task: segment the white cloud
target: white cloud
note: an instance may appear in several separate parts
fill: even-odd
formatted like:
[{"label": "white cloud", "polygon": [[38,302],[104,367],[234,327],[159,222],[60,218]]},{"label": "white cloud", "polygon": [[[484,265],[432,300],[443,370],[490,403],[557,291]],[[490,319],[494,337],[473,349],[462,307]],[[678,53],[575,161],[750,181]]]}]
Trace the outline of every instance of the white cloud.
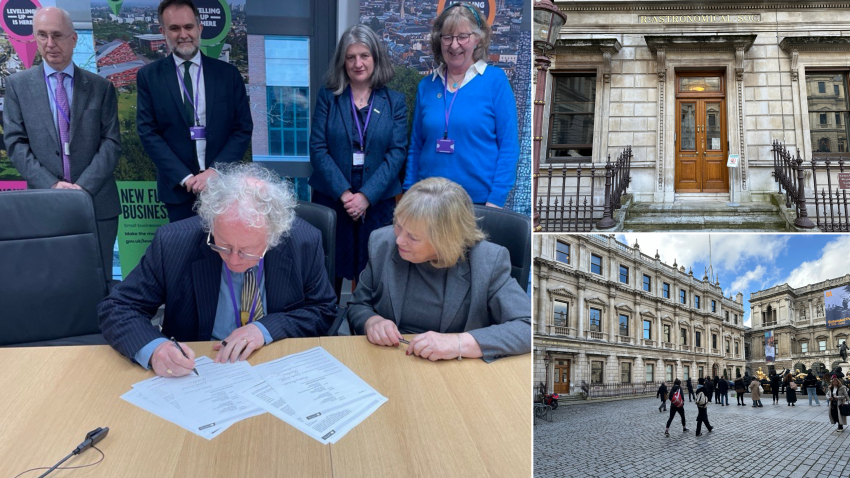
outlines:
[{"label": "white cloud", "polygon": [[[731,270],[741,266],[744,261],[751,259],[773,262],[786,248],[790,236],[784,235],[754,234],[726,234],[712,233],[711,238],[711,260],[716,270]],[[643,253],[653,257],[657,249],[663,262],[672,265],[675,260],[679,266],[683,265],[688,268],[698,261],[705,263],[709,263],[709,235],[705,233],[691,234],[630,233],[624,235],[629,245],[633,245],[637,239]]]},{"label": "white cloud", "polygon": [[820,259],[804,262],[794,269],[783,282],[792,287],[798,287],[846,275],[850,269],[850,260],[850,235],[841,235],[836,239],[827,243],[822,249]]},{"label": "white cloud", "polygon": [[755,269],[747,272],[742,276],[737,277],[730,286],[730,290],[734,293],[738,291],[747,291],[749,286],[752,282],[761,280],[767,270],[763,265],[758,265]]}]

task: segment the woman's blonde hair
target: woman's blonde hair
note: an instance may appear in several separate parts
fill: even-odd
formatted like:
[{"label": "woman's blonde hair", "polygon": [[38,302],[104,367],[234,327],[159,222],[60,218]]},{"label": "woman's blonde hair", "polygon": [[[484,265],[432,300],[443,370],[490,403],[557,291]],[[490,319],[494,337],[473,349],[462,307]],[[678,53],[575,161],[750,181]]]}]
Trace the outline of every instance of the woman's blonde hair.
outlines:
[{"label": "woman's blonde hair", "polygon": [[410,228],[421,230],[436,251],[437,260],[432,263],[435,267],[442,268],[452,267],[461,260],[465,260],[465,253],[480,241],[486,239],[485,234],[478,228],[470,196],[460,185],[442,177],[431,177],[414,184],[404,195],[394,211],[394,223]]}]

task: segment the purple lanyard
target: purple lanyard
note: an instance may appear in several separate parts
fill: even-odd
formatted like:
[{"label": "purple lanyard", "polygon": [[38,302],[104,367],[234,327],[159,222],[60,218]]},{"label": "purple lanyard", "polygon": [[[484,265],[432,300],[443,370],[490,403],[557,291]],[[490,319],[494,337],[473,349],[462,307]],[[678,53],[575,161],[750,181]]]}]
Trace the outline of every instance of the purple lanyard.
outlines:
[{"label": "purple lanyard", "polygon": [[353,90],[349,87],[350,94],[350,98],[355,122],[357,126],[360,142],[360,149],[362,153],[364,150],[364,135],[370,121],[372,111],[372,107],[374,99],[374,93],[370,101],[366,119],[365,122],[361,130],[360,120],[359,122],[359,116],[353,96]]},{"label": "purple lanyard", "polygon": [[175,66],[180,83],[184,96],[190,103],[192,105],[196,121],[196,126],[200,126],[197,106],[198,102],[199,86],[199,81],[202,74],[202,62],[199,57],[199,71],[196,78],[196,83],[194,93],[194,100],[189,96],[185,86],[183,77],[179,67],[175,60]]},{"label": "purple lanyard", "polygon": [[[236,300],[231,275],[226,263],[224,266],[230,291],[234,312],[236,324],[236,328],[242,327],[240,312]],[[260,259],[258,267],[257,280],[257,291],[253,300],[248,320],[246,324],[253,322],[253,317],[260,294],[260,282],[262,278],[263,266],[264,259]],[[243,279],[243,288],[244,286],[244,277]]]},{"label": "purple lanyard", "polygon": [[[445,116],[446,120],[446,126],[444,134],[444,139],[448,139],[449,120],[454,101],[457,97],[459,92],[459,87],[454,93],[452,101],[446,108]],[[448,82],[448,73],[446,68],[445,74],[446,74],[444,86],[444,93],[443,97],[444,101],[444,108],[448,92],[447,86]]]},{"label": "purple lanyard", "polygon": [[[61,114],[66,121],[70,127],[70,119],[69,115],[59,104],[54,91],[52,90],[50,85],[49,78],[45,70],[43,70],[49,96],[52,98],[53,102],[56,107],[57,111]],[[71,79],[71,87],[73,90],[74,82],[74,76],[68,75]],[[57,88],[60,81],[58,74],[56,78],[57,82]]]}]

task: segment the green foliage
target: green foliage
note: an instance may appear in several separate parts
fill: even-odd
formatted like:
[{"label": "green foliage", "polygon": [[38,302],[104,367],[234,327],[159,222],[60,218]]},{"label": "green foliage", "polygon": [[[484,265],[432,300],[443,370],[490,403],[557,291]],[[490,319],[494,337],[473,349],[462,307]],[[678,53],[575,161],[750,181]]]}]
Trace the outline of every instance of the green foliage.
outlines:
[{"label": "green foliage", "polygon": [[405,96],[408,112],[408,139],[412,130],[413,120],[415,112],[415,105],[418,85],[422,77],[415,69],[404,66],[395,66],[395,74],[393,79],[388,86],[389,88],[399,92]]}]

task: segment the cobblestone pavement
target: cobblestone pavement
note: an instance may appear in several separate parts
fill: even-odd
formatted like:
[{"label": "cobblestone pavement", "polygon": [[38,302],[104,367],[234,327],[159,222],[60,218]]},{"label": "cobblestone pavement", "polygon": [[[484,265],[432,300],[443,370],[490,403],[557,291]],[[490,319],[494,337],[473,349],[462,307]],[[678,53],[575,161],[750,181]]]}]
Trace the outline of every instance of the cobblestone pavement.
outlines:
[{"label": "cobblestone pavement", "polygon": [[825,397],[820,397],[821,406],[809,406],[807,396],[799,394],[795,408],[787,406],[783,393],[779,405],[773,405],[771,396],[762,399],[763,408],[752,408],[749,394],[745,397],[746,406],[736,406],[730,395],[730,406],[708,405],[708,417],[714,431],[710,433],[703,427],[702,436],[695,437],[697,409],[694,403],[685,402],[686,425],[690,430],[683,434],[678,413],[671,425],[669,438],[663,435],[669,412],[658,413],[659,399],[642,398],[610,402],[585,403],[560,407],[551,413],[552,422],[534,419],[534,477],[629,478],[676,476],[724,478],[729,477],[802,478],[850,476],[850,429],[838,434],[835,425],[830,425]]}]

